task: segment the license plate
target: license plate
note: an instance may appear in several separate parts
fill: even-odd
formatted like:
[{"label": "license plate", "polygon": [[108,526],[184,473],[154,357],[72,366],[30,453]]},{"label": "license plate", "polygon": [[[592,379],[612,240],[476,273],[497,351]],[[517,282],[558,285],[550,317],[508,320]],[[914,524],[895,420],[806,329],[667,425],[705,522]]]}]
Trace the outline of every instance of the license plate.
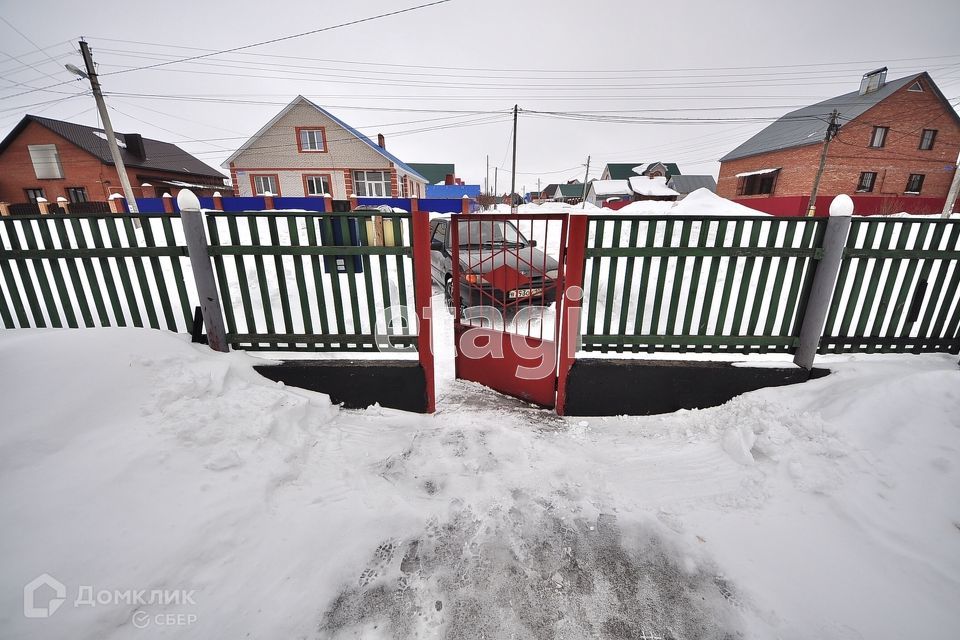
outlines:
[{"label": "license plate", "polygon": [[508,293],[508,297],[516,299],[517,298],[526,298],[532,296],[541,294],[543,290],[542,288],[527,288],[523,289],[518,289],[512,290]]}]

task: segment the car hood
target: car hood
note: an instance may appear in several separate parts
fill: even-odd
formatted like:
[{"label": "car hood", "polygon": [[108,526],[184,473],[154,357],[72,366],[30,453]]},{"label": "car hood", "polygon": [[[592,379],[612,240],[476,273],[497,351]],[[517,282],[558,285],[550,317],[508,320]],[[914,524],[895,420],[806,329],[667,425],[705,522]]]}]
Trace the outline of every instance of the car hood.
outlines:
[{"label": "car hood", "polygon": [[508,267],[524,275],[538,275],[542,272],[558,269],[559,264],[556,260],[538,249],[531,247],[518,248],[514,247],[495,248],[485,247],[461,247],[459,254],[461,268],[472,273],[488,273],[503,267]]}]

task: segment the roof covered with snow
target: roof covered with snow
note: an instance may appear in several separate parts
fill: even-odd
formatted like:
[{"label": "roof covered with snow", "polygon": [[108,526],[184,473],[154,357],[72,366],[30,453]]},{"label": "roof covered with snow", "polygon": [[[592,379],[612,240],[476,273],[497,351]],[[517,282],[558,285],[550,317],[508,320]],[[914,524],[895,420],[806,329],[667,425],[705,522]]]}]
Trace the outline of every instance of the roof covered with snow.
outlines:
[{"label": "roof covered with snow", "polygon": [[597,196],[601,197],[617,195],[630,195],[632,192],[628,180],[593,180],[590,188]]},{"label": "roof covered with snow", "polygon": [[666,186],[666,178],[661,176],[656,177],[634,176],[629,179],[629,184],[631,188],[637,195],[646,196],[658,196],[662,197],[679,196],[678,192]]},{"label": "roof covered with snow", "polygon": [[841,125],[858,117],[894,93],[918,80],[922,80],[924,87],[938,95],[958,121],[960,120],[927,73],[923,72],[887,82],[877,90],[863,95],[859,95],[859,89],[788,113],[759,132],[719,160],[723,162],[774,151],[822,142],[832,111],[837,109]]}]

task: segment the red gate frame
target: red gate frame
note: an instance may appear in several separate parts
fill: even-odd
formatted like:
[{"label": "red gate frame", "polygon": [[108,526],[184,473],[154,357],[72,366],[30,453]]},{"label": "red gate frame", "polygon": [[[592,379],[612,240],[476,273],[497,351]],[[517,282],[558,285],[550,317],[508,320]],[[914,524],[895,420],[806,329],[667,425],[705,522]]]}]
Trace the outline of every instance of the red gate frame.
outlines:
[{"label": "red gate frame", "polygon": [[[561,376],[565,384],[577,343],[567,333],[566,310],[573,309],[579,320],[580,295],[570,295],[582,290],[583,250],[585,243],[586,217],[563,214],[486,214],[480,213],[463,216],[472,221],[486,222],[528,220],[561,221],[561,244],[558,259],[556,318],[553,340],[549,340],[492,329],[462,324],[461,315],[459,225],[460,215],[451,216],[451,235],[454,317],[455,363],[456,377],[481,383],[503,393],[521,398],[547,408],[555,408],[562,415],[565,393],[559,393]],[[545,345],[553,345],[553,374],[539,379],[522,379],[516,376],[519,367],[535,367],[540,359],[536,357],[526,357],[515,350],[513,340],[520,338],[530,349],[542,353]],[[475,338],[484,338],[489,341],[500,341],[503,359],[489,355],[479,358],[470,358],[462,353],[461,337],[469,332]],[[579,246],[575,254],[575,290],[571,292],[567,274],[569,241],[579,237]],[[582,218],[576,223],[580,233],[568,238],[572,218]],[[580,330],[578,322],[573,322],[576,331]],[[574,352],[569,351],[572,344]]]}]

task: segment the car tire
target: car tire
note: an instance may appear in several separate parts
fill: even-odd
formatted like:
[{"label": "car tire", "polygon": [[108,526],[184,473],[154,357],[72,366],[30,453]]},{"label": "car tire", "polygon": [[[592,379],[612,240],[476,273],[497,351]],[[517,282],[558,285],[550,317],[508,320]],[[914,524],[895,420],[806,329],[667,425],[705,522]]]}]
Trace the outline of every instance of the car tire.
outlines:
[{"label": "car tire", "polygon": [[[455,315],[454,309],[453,292],[453,278],[449,276],[445,279],[444,292],[444,298],[447,310],[450,315]],[[461,308],[462,306],[462,300],[461,302]]]}]

